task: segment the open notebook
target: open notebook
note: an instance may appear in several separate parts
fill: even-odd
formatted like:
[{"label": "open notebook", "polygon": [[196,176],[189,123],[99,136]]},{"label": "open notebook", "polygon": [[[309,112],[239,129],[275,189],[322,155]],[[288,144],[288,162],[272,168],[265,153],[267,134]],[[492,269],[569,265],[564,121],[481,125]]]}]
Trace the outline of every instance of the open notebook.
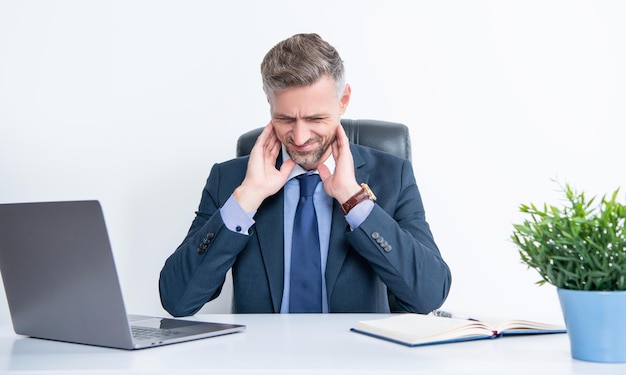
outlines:
[{"label": "open notebook", "polygon": [[440,344],[486,339],[492,339],[512,335],[526,335],[566,333],[565,327],[558,324],[545,323],[519,319],[509,320],[485,321],[473,319],[460,319],[437,316],[405,313],[390,315],[389,317],[369,320],[357,321],[351,331],[398,343],[409,346],[420,346]]},{"label": "open notebook", "polygon": [[0,269],[14,329],[17,334],[46,339],[124,349],[139,349],[245,331],[245,325],[132,315],[127,315],[102,210],[99,201],[73,201],[0,204]]}]

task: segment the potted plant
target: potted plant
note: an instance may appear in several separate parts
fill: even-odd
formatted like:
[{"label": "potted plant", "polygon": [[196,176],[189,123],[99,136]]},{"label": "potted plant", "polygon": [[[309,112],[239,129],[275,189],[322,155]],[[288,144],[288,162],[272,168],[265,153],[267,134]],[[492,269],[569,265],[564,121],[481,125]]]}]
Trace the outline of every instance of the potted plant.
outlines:
[{"label": "potted plant", "polygon": [[518,209],[528,217],[520,224],[515,224],[511,239],[518,248],[522,262],[539,273],[541,279],[538,284],[548,283],[556,286],[570,342],[572,356],[577,359],[599,362],[626,362],[626,206],[618,201],[619,189],[597,201],[595,197],[588,199],[583,192],[576,191],[568,183],[562,189],[566,201],[562,206],[523,204]]}]

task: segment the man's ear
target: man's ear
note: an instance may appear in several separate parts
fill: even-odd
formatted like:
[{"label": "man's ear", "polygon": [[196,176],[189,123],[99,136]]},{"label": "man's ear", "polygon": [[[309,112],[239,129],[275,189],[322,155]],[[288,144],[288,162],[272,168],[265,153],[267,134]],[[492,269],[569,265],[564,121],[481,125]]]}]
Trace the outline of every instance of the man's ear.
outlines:
[{"label": "man's ear", "polygon": [[351,92],[351,88],[349,84],[346,84],[346,86],[343,93],[341,98],[340,99],[340,113],[342,116],[345,112],[348,106],[350,100]]}]

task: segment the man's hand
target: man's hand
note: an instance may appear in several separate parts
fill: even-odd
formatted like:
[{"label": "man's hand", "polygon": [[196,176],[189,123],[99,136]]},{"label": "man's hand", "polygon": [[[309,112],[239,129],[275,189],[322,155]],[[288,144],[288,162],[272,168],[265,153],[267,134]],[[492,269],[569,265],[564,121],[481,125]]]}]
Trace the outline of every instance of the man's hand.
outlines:
[{"label": "man's hand", "polygon": [[317,167],[326,192],[337,200],[341,204],[345,202],[351,197],[358,192],[361,188],[357,182],[355,176],[353,158],[349,146],[349,140],[342,126],[338,124],[337,128],[335,141],[332,144],[332,154],[335,160],[336,165],[334,174],[331,174],[329,169],[323,164]]},{"label": "man's hand", "polygon": [[246,212],[251,212],[256,210],[266,198],[274,194],[284,186],[290,173],[293,169],[295,165],[294,161],[290,159],[284,162],[278,171],[276,168],[276,162],[278,155],[281,150],[281,143],[275,135],[273,127],[270,122],[260,134],[251,151],[248,163],[246,175],[241,185],[233,191],[233,196]]}]

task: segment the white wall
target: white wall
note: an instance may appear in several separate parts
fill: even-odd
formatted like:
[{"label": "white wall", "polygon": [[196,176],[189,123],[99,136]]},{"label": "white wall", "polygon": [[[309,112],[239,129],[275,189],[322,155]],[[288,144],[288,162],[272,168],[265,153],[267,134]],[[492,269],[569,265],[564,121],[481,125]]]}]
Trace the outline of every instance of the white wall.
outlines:
[{"label": "white wall", "polygon": [[[268,122],[268,107],[260,86],[259,64],[265,52],[280,40],[298,32],[317,32],[337,47],[345,61],[354,97],[345,118],[375,118],[407,123],[411,129],[415,171],[436,240],[453,273],[453,284],[446,308],[476,313],[484,311],[561,319],[554,288],[534,285],[538,274],[523,267],[509,238],[513,222],[519,221],[518,204],[530,202],[559,202],[555,178],[597,195],[626,185],[623,157],[626,91],[626,3],[619,1],[336,1],[296,2],[284,0],[248,1],[5,1],[0,2],[0,202],[87,199],[99,199],[103,203],[128,309],[137,313],[162,314],[157,291],[158,274],[165,259],[182,240],[194,215],[211,164],[233,157],[238,134]],[[204,311],[228,312],[229,296],[208,304]],[[0,322],[9,320],[5,298],[0,298]]]}]

